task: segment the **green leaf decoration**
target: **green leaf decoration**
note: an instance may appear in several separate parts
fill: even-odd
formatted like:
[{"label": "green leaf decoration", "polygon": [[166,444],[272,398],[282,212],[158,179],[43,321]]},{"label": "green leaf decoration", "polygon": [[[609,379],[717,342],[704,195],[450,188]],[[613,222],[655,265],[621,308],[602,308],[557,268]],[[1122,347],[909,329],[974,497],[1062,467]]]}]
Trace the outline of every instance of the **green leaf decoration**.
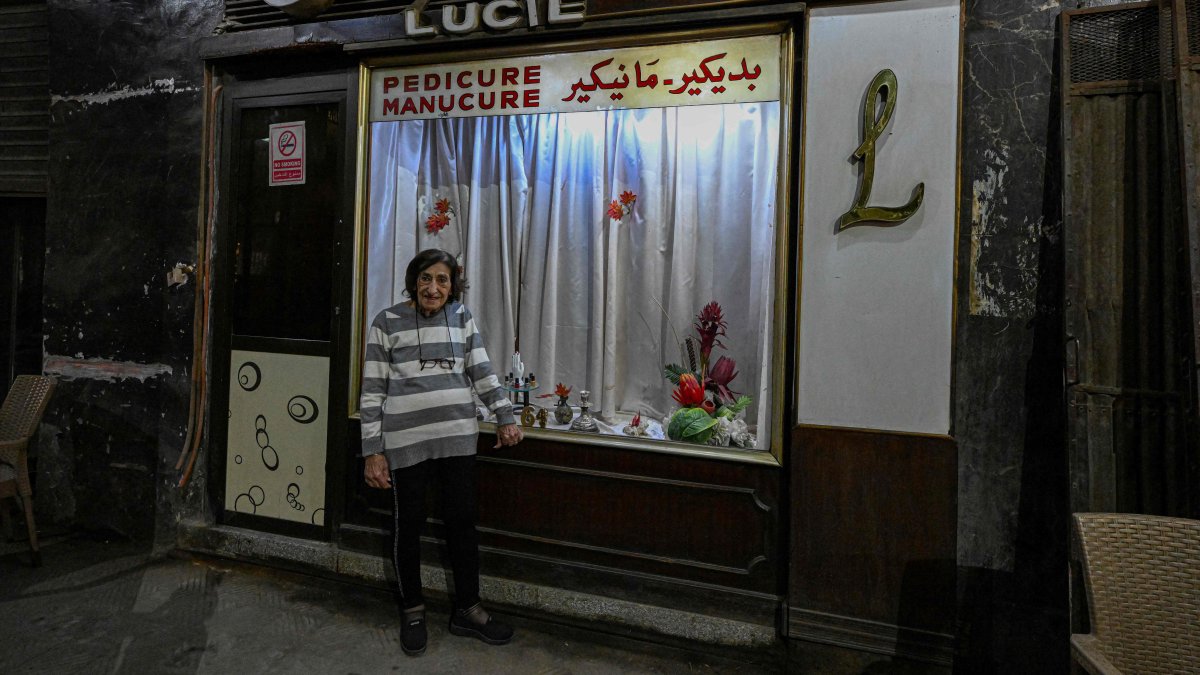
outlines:
[{"label": "green leaf decoration", "polygon": [[717,420],[704,413],[701,417],[696,417],[690,421],[683,432],[683,436],[684,440],[702,444],[707,442],[712,435],[714,428],[717,424]]},{"label": "green leaf decoration", "polygon": [[679,441],[683,439],[682,432],[687,422],[687,417],[686,412],[691,409],[687,408],[683,408],[676,411],[672,416],[668,424],[667,435],[669,439]]},{"label": "green leaf decoration", "polygon": [[675,412],[668,425],[667,436],[672,440],[700,443],[706,443],[711,436],[717,420],[711,417],[702,408],[683,408]]},{"label": "green leaf decoration", "polygon": [[676,386],[679,384],[680,375],[691,372],[677,364],[672,363],[664,366],[664,377]]},{"label": "green leaf decoration", "polygon": [[736,402],[731,405],[723,405],[715,412],[715,417],[724,417],[732,421],[738,413],[745,409],[753,400],[750,396],[743,395],[738,398]]}]

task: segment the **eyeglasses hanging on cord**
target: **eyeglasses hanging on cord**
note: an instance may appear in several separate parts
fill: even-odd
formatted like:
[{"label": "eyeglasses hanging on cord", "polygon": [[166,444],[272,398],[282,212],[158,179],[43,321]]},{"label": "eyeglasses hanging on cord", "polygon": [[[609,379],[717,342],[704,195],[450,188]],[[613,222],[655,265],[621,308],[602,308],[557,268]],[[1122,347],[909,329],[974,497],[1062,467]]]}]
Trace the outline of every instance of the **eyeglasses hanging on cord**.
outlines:
[{"label": "eyeglasses hanging on cord", "polygon": [[[437,367],[447,370],[453,370],[455,363],[455,356],[432,359],[425,359],[423,356],[423,349],[420,337],[420,313],[418,310],[416,319],[417,329],[418,351],[420,370]],[[453,353],[453,340],[448,321],[448,317],[444,305],[442,311],[446,326],[448,335],[448,343]]]}]

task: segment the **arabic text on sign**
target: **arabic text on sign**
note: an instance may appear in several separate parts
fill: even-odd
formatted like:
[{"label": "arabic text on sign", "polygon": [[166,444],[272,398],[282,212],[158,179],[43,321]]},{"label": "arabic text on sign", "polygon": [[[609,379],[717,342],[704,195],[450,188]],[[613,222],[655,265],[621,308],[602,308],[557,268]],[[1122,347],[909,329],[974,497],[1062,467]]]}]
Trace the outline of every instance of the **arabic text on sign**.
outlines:
[{"label": "arabic text on sign", "polygon": [[[696,86],[712,82],[751,80],[757,79],[761,73],[761,68],[757,63],[750,69],[745,58],[740,59],[741,72],[729,72],[728,76],[723,66],[717,65],[715,71],[710,67],[727,56],[727,51],[706,57],[689,73],[681,73],[678,78],[682,83],[667,93],[679,95],[686,92],[694,96],[703,92]],[[579,92],[588,92],[628,88],[631,82],[624,63],[618,64],[615,69],[621,75],[613,75],[611,80],[605,80],[610,76],[600,73],[614,62],[614,58],[607,58],[593,65],[587,79],[581,78],[571,85],[571,92],[561,100],[565,102],[575,101],[585,103],[590,100],[590,96],[579,96]],[[635,77],[633,81],[635,87],[654,89],[661,83],[666,86],[674,84],[675,78],[660,79],[657,73],[649,71],[650,67],[659,63],[659,58],[645,64],[648,74],[643,74],[643,66],[640,60],[634,62]],[[725,87],[717,86],[710,91],[715,94],[725,93]],[[747,88],[752,91],[755,85],[751,84]]]}]

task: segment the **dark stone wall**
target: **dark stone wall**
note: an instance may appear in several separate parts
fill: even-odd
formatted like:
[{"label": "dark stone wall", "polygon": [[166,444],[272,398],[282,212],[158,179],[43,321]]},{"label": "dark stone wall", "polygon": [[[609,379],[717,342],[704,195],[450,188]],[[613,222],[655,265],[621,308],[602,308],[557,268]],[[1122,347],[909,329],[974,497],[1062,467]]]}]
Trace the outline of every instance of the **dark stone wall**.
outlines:
[{"label": "dark stone wall", "polygon": [[959,598],[957,671],[962,672],[1066,672],[1069,664],[1067,601],[1068,481],[1061,352],[1063,279],[1060,118],[1057,27],[1060,11],[1075,6],[1031,1],[1000,3],[973,0],[965,4],[963,126],[954,434],[959,444]]},{"label": "dark stone wall", "polygon": [[193,283],[173,292],[166,289],[166,273],[177,262],[195,262],[202,148],[203,66],[196,50],[197,38],[211,34],[224,4],[216,0],[136,2],[81,2],[49,1],[51,121],[44,291],[45,368],[61,380],[43,428],[39,474],[38,509],[43,521],[75,524],[147,541],[154,535],[156,512],[170,519],[181,502],[174,465],[183,445],[191,371]]}]

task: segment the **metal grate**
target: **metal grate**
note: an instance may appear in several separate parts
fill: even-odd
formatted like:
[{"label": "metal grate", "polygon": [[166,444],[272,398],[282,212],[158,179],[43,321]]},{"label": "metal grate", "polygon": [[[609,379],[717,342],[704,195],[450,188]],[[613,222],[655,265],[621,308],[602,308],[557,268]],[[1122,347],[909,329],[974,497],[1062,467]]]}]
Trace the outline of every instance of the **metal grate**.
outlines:
[{"label": "metal grate", "polygon": [[[316,18],[307,20],[293,18],[281,10],[270,6],[261,0],[227,0],[225,4],[225,20],[222,26],[228,32],[276,26],[295,25],[309,22],[374,16],[399,13],[411,4],[404,0],[335,0],[331,7]],[[430,6],[446,3],[431,2]]]},{"label": "metal grate", "polygon": [[1193,56],[1200,55],[1200,0],[1184,0],[1188,47],[1188,55]]},{"label": "metal grate", "polygon": [[34,195],[45,194],[48,159],[49,96],[48,73],[48,35],[46,2],[24,3],[0,0],[0,194]]},{"label": "metal grate", "polygon": [[1069,26],[1070,76],[1072,84],[1121,81],[1154,80],[1160,77],[1159,9],[1154,6],[1082,13],[1071,16]]},{"label": "metal grate", "polygon": [[1174,79],[1175,75],[1176,56],[1175,51],[1176,46],[1173,8],[1170,3],[1165,3],[1159,6],[1159,33],[1160,39],[1159,52],[1160,72],[1166,77]]}]

